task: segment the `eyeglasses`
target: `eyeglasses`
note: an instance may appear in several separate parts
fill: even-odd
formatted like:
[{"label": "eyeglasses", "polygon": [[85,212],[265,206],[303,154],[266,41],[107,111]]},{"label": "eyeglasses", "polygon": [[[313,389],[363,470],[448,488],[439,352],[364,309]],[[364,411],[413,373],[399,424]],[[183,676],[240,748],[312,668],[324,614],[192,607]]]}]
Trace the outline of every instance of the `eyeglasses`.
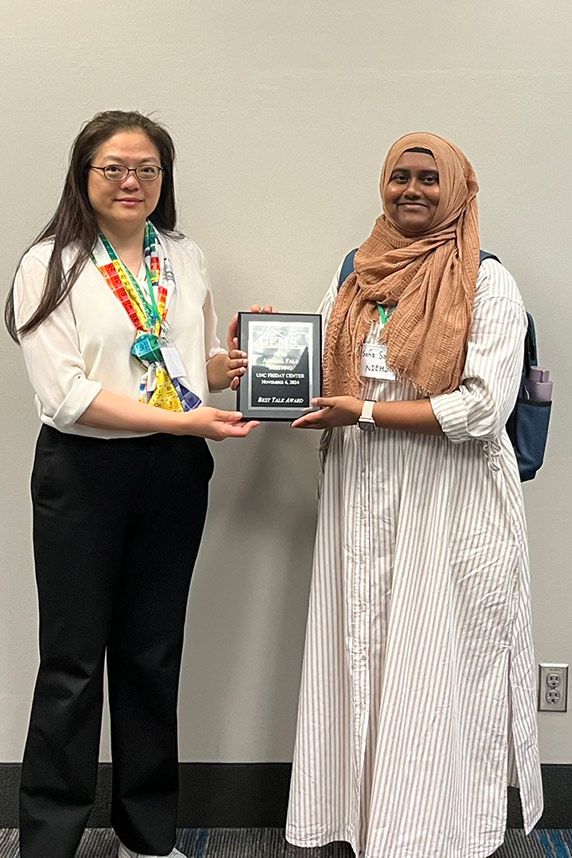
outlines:
[{"label": "eyeglasses", "polygon": [[135,168],[128,168],[122,165],[111,164],[104,167],[99,167],[90,165],[89,169],[97,170],[102,172],[106,179],[113,182],[121,182],[126,180],[130,173],[134,173],[137,178],[141,181],[153,181],[157,179],[164,168],[151,164],[145,165],[141,165]]}]

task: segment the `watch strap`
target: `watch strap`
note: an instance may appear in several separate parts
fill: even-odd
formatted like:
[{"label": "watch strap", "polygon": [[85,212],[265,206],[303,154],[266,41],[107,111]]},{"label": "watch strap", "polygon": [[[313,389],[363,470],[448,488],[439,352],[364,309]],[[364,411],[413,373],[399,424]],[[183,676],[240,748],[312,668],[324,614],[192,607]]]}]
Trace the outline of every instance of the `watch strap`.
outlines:
[{"label": "watch strap", "polygon": [[360,419],[373,420],[373,408],[375,404],[375,400],[364,400],[361,414]]}]

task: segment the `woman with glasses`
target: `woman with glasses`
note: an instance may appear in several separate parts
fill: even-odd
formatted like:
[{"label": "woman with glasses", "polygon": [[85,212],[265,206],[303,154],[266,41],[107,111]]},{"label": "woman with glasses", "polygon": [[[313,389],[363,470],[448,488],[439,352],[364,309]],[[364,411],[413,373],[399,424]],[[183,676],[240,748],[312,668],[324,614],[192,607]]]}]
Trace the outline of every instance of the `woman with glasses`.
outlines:
[{"label": "woman with glasses", "polygon": [[177,232],[173,179],[174,149],[170,136],[160,125],[137,113],[113,111],[98,114],[76,138],[62,195],[53,217],[20,262],[6,306],[8,331],[21,345],[42,422],[32,476],[34,548],[40,617],[40,661],[22,770],[20,810],[22,858],[73,858],[94,801],[102,710],[104,661],[107,657],[113,764],[112,822],[120,840],[118,857],[182,855],[174,848],[178,793],[177,696],[187,595],[204,524],[213,461],[205,441],[247,436],[256,423],[240,423],[242,415],[205,406],[208,391],[236,386],[245,369],[247,355],[232,349],[234,330],[229,329],[230,354],[220,347],[205,261],[197,245]]},{"label": "woman with glasses", "polygon": [[324,350],[324,397],[315,402],[321,408],[295,421],[295,428],[323,429],[325,460],[286,837],[297,846],[316,847],[335,840],[349,841],[356,854],[372,858],[480,858],[491,854],[504,840],[508,784],[520,787],[525,830],[532,829],[542,810],[526,530],[518,465],[504,426],[516,400],[521,378],[526,315],[515,280],[499,262],[490,258],[479,265],[478,183],[472,166],[458,146],[432,133],[404,135],[390,148],[380,175],[383,212],[355,255],[354,270],[342,278],[339,269],[321,306],[327,325]]}]

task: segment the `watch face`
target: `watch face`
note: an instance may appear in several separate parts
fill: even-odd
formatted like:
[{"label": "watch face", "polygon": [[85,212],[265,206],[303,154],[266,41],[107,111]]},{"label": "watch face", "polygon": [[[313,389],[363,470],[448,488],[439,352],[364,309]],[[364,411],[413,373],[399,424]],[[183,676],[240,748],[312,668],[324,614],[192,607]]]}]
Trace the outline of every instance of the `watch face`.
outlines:
[{"label": "watch face", "polygon": [[376,427],[375,421],[371,418],[360,418],[358,421],[358,425],[361,430],[368,431],[373,431]]}]

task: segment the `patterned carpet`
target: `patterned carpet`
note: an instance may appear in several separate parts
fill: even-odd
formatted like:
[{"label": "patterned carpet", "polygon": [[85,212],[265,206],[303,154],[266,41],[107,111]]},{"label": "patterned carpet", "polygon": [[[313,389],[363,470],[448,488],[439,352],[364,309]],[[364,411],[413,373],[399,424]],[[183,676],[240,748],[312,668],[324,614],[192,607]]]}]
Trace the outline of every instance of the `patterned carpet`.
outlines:
[{"label": "patterned carpet", "polygon": [[[353,853],[347,844],[335,843],[321,849],[301,849],[285,843],[282,829],[242,829],[180,829],[177,846],[189,858],[259,858],[353,858]],[[521,830],[509,829],[503,846],[495,853],[495,858],[572,858],[572,829],[537,829],[527,839]],[[86,832],[76,858],[116,858],[117,842],[111,829],[91,829]],[[17,829],[1,829],[0,834],[0,858],[18,858]]]}]

